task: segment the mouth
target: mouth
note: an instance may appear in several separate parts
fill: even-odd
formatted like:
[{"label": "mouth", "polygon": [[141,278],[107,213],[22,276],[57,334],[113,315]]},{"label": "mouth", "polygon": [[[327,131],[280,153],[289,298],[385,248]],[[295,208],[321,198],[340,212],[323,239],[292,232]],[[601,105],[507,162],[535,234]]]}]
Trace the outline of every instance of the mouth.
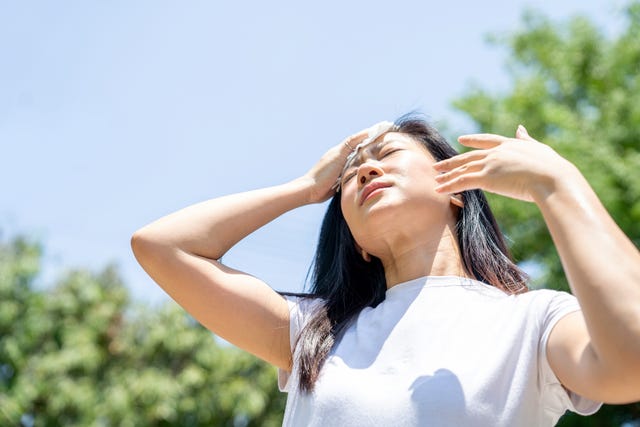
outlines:
[{"label": "mouth", "polygon": [[359,204],[361,206],[370,198],[378,194],[383,191],[383,189],[387,188],[391,186],[391,184],[382,182],[376,182],[374,181],[364,187],[361,194]]}]

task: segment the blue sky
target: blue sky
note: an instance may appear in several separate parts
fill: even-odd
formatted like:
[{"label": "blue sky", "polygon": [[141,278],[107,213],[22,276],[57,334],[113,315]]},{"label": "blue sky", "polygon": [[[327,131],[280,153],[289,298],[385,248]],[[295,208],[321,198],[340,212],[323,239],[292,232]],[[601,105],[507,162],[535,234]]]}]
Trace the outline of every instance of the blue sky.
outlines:
[{"label": "blue sky", "polygon": [[[0,0],[0,230],[5,237],[23,233],[41,240],[46,250],[42,284],[49,283],[68,267],[101,268],[111,261],[118,265],[136,300],[153,303],[167,299],[135,262],[129,247],[130,236],[137,228],[181,207],[216,196],[282,183],[303,174],[324,151],[348,134],[382,120],[391,120],[408,111],[419,110],[455,134],[475,131],[472,124],[449,106],[474,83],[494,92],[510,87],[505,68],[506,52],[485,42],[486,34],[505,34],[519,29],[523,10],[531,7],[558,21],[577,13],[586,14],[608,34],[620,28],[622,0],[456,1],[327,1],[323,2],[111,1],[16,2]],[[225,258],[225,263],[258,276],[280,290],[301,290],[312,256],[324,205],[315,205],[290,212],[240,243]]]}]

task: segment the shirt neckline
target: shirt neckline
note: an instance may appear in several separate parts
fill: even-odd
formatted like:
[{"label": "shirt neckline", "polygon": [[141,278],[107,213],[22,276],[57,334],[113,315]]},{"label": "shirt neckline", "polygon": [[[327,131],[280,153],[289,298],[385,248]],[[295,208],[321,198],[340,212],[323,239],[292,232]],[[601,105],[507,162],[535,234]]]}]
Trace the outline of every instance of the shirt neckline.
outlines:
[{"label": "shirt neckline", "polygon": [[486,286],[485,284],[474,279],[460,276],[423,276],[400,283],[386,290],[386,297],[396,294],[405,290],[412,289],[416,287],[421,287],[421,288],[433,286],[467,286],[475,284],[480,284]]}]

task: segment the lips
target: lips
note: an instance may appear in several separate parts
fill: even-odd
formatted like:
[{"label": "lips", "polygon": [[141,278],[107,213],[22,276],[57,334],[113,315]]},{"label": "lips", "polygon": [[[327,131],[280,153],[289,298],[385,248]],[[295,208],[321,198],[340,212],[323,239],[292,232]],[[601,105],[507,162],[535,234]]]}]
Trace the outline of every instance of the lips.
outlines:
[{"label": "lips", "polygon": [[387,188],[391,186],[391,184],[383,182],[378,182],[374,181],[364,187],[361,193],[359,204],[362,205],[373,192],[382,188]]}]

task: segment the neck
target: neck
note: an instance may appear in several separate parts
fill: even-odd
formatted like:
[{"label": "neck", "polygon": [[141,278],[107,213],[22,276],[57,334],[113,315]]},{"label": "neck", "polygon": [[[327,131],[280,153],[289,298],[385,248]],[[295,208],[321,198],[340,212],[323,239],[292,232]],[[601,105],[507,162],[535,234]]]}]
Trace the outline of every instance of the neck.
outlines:
[{"label": "neck", "polygon": [[383,265],[388,289],[400,283],[425,276],[453,276],[470,277],[463,265],[456,236],[451,226],[447,226],[443,229],[441,234],[420,240],[413,238],[395,242],[389,246],[389,251],[380,257]]}]

